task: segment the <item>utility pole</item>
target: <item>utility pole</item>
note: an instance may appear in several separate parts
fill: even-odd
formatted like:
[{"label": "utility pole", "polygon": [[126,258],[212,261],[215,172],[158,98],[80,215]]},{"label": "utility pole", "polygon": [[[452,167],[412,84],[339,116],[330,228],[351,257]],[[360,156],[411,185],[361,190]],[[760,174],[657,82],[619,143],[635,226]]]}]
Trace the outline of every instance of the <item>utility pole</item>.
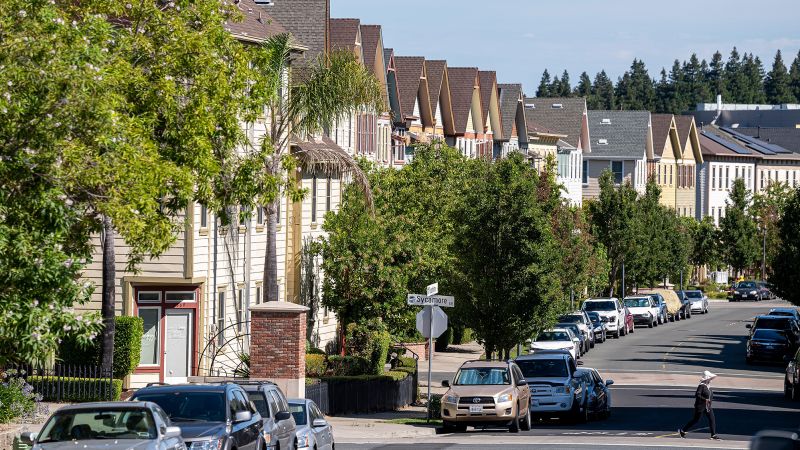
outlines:
[{"label": "utility pole", "polygon": [[761,278],[766,281],[766,223],[764,223],[763,226],[763,230],[762,253],[762,265],[761,270],[762,276]]},{"label": "utility pole", "polygon": [[622,266],[622,279],[621,292],[620,299],[624,299],[625,295],[625,263],[623,259]]}]

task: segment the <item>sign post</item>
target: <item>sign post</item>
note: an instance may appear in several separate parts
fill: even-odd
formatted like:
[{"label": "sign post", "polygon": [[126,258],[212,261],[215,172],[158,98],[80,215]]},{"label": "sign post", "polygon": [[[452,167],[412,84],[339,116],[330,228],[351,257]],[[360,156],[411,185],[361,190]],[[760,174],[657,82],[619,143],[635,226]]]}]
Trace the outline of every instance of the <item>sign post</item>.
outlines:
[{"label": "sign post", "polygon": [[432,362],[434,350],[433,341],[433,337],[439,337],[447,328],[447,315],[442,311],[440,307],[454,307],[454,297],[450,296],[438,295],[438,283],[434,283],[426,287],[426,295],[418,294],[408,294],[407,299],[407,304],[414,306],[422,306],[425,308],[417,314],[417,329],[423,336],[428,338],[428,371],[427,382],[428,386],[427,399],[428,410],[427,415],[427,420],[430,420],[431,389],[432,381]]}]

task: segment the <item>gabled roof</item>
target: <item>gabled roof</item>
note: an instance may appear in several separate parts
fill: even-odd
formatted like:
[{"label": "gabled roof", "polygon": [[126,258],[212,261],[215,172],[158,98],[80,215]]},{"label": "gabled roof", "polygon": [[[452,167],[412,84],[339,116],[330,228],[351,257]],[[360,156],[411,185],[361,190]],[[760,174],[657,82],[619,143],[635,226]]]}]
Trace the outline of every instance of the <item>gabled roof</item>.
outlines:
[{"label": "gabled roof", "polygon": [[517,119],[518,108],[522,107],[521,103],[522,89],[522,84],[498,84],[500,114],[501,112],[502,135],[505,140],[511,137],[514,124]]},{"label": "gabled roof", "polygon": [[531,98],[527,97],[524,99],[526,119],[543,125],[567,136],[564,141],[577,148],[582,129],[583,115],[586,111],[586,102],[584,98]]},{"label": "gabled roof", "polygon": [[[396,69],[398,89],[400,94],[400,102],[403,113],[406,117],[414,112],[415,102],[419,101],[420,113],[423,116],[430,111],[430,101],[427,94],[427,83],[425,79],[425,61],[423,57],[407,56],[395,56],[394,59]],[[429,113],[427,117],[431,117]]]},{"label": "gabled roof", "polygon": [[527,130],[529,134],[551,135],[561,137],[566,136],[548,128],[540,124],[533,122],[527,121]]},{"label": "gabled roof", "polygon": [[[473,95],[476,88],[479,88],[477,83],[478,69],[473,67],[469,68],[460,68],[450,67],[448,71],[454,121],[455,134],[464,134],[472,104]],[[478,124],[483,123],[479,117],[473,117],[473,122]]]},{"label": "gabled roof", "polygon": [[378,48],[381,43],[381,35],[382,33],[380,25],[360,25],[360,29],[364,61],[364,65],[374,73],[375,62],[379,51],[381,52],[380,57],[383,58],[383,48]]},{"label": "gabled roof", "polygon": [[243,41],[258,43],[266,41],[269,37],[288,32],[285,28],[272,17],[262,8],[258,7],[253,0],[242,0],[235,2],[229,0],[233,7],[239,10],[243,18],[240,22],[228,21],[222,26],[236,38]]},{"label": "gabled roof", "polygon": [[435,117],[437,107],[441,106],[440,114],[443,124],[437,124],[442,126],[446,134],[450,134],[454,133],[452,103],[450,90],[449,75],[446,60],[425,60],[432,113]]},{"label": "gabled roof", "polygon": [[258,8],[274,17],[283,27],[294,35],[298,42],[306,47],[305,58],[306,64],[312,63],[321,55],[325,54],[329,49],[329,29],[330,9],[329,0],[284,0],[273,2],[269,5],[259,5]]},{"label": "gabled roof", "polygon": [[[654,148],[654,152],[657,157],[662,157],[665,146],[670,136],[670,132],[673,127],[673,114],[651,114],[651,122]],[[678,144],[676,149],[671,141],[670,143],[673,147],[673,154],[676,159],[680,159],[682,144]]]},{"label": "gabled roof", "polygon": [[393,121],[397,123],[403,121],[403,112],[400,101],[400,93],[397,83],[395,62],[393,50],[392,48],[384,48],[384,60],[386,68],[387,91],[389,102],[389,107],[393,117]]},{"label": "gabled roof", "polygon": [[490,105],[492,91],[496,93],[496,72],[492,71],[479,71],[478,74],[480,84],[481,100],[481,112],[485,122],[485,118],[489,117],[490,113],[491,103]]},{"label": "gabled roof", "polygon": [[592,153],[584,157],[600,158],[640,159],[648,155],[648,150],[652,149],[653,143],[650,128],[650,113],[646,111],[599,111],[589,110],[588,115],[589,128],[592,141]]},{"label": "gabled roof", "polygon": [[681,145],[685,145],[690,136],[692,125],[694,121],[694,116],[676,115],[674,117],[676,124]]},{"label": "gabled roof", "polygon": [[356,53],[360,61],[362,58],[362,53],[360,31],[360,23],[359,19],[347,18],[330,18],[330,42],[331,50],[346,50]]}]

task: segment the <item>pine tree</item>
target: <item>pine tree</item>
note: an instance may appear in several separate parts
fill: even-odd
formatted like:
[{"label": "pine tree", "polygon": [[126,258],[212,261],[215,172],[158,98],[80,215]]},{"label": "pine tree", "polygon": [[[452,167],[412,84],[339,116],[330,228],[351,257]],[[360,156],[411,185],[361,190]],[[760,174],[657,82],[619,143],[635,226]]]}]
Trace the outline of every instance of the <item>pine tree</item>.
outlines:
[{"label": "pine tree", "polygon": [[742,68],[745,91],[745,95],[742,103],[757,104],[761,104],[766,103],[766,96],[764,90],[764,83],[765,73],[761,59],[751,53],[744,56]]},{"label": "pine tree", "polygon": [[574,89],[573,94],[578,97],[583,97],[588,99],[592,94],[592,83],[590,78],[588,74],[584,71],[580,76],[579,83]]},{"label": "pine tree", "polygon": [[684,104],[680,105],[685,108],[675,112],[676,114],[684,112],[689,108],[694,108],[698,103],[702,103],[709,96],[706,81],[706,75],[704,67],[700,62],[696,54],[692,53],[689,62],[684,62],[683,67],[685,86]]},{"label": "pine tree", "polygon": [[706,99],[708,101],[714,101],[717,95],[722,95],[724,100],[728,95],[724,75],[725,66],[722,60],[722,54],[718,51],[713,54],[706,77],[706,81],[710,94],[710,98]]},{"label": "pine tree", "polygon": [[660,80],[656,84],[656,103],[655,112],[660,113],[665,113],[672,112],[672,100],[674,96],[674,86],[668,78],[666,70],[662,68]]},{"label": "pine tree", "polygon": [[795,99],[794,102],[800,103],[800,50],[798,53],[791,66],[790,73],[790,87]]},{"label": "pine tree", "polygon": [[569,75],[566,69],[562,74],[560,88],[559,92],[559,96],[564,97],[570,97],[572,93],[572,89]]},{"label": "pine tree", "polygon": [[592,89],[592,96],[590,99],[596,103],[592,105],[587,105],[589,109],[610,110],[616,109],[616,102],[614,85],[604,70],[602,70],[596,75]]},{"label": "pine tree", "polygon": [[654,109],[655,103],[655,89],[653,80],[650,77],[643,61],[634,58],[630,71],[626,72],[618,84],[617,91],[620,109],[629,110],[643,110],[650,111]]},{"label": "pine tree", "polygon": [[541,80],[536,92],[536,97],[551,97],[550,87],[551,83],[551,77],[547,69],[545,69],[541,78]]},{"label": "pine tree", "polygon": [[553,80],[549,87],[550,96],[552,97],[556,97],[561,95],[561,88],[562,86],[560,78],[557,75],[553,77]]},{"label": "pine tree", "polygon": [[791,79],[782,58],[781,51],[778,49],[773,63],[772,70],[768,73],[764,82],[764,86],[767,102],[772,104],[792,103],[795,99],[790,86]]},{"label": "pine tree", "polygon": [[669,80],[672,86],[672,97],[670,98],[669,107],[665,112],[669,112],[675,114],[679,114],[687,109],[688,105],[687,99],[689,95],[689,89],[684,70],[685,64],[683,68],[677,58],[674,62],[669,75]]},{"label": "pine tree", "polygon": [[743,76],[741,58],[735,46],[732,50],[728,60],[725,65],[723,75],[723,80],[730,98],[724,101],[732,103],[744,103],[744,98],[746,95],[746,83]]}]

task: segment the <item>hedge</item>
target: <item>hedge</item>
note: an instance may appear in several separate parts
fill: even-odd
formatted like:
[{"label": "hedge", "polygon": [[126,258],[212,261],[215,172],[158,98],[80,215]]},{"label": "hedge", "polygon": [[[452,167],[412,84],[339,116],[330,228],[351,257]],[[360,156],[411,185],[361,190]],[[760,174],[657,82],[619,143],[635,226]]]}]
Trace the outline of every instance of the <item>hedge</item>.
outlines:
[{"label": "hedge", "polygon": [[[45,376],[29,376],[26,381],[33,386],[35,392],[41,394],[43,401],[80,402],[107,401],[106,395],[108,386],[108,379],[103,379]],[[122,380],[118,379],[112,379],[112,391],[111,401],[117,401],[120,399],[122,388]],[[56,394],[60,392],[60,397]]]},{"label": "hedge", "polygon": [[327,369],[327,363],[325,355],[315,354],[306,354],[305,369],[306,377],[317,377],[324,376]]},{"label": "hedge", "polygon": [[[139,365],[141,352],[141,343],[143,332],[143,321],[140,317],[124,316],[117,316],[115,322],[113,377],[121,379],[130,374]],[[66,338],[60,345],[58,357],[66,364],[85,366],[98,366],[101,362],[101,355],[102,341],[100,337],[93,344],[83,348],[73,339]]]},{"label": "hedge", "polygon": [[327,365],[326,374],[332,376],[357,376],[366,374],[370,366],[370,362],[364,358],[356,356],[341,356],[335,355],[327,357]]},{"label": "hedge", "polygon": [[368,369],[364,373],[375,375],[383,374],[385,362],[387,359],[391,338],[386,326],[380,318],[373,318],[366,321],[358,323],[352,323],[347,326],[347,334],[346,339],[347,345],[346,352],[348,355],[361,357],[369,361]]},{"label": "hedge", "polygon": [[408,373],[401,371],[388,371],[382,375],[367,375],[345,376],[330,376],[321,378],[322,381],[326,382],[331,381],[331,382],[344,381],[374,381],[378,380],[389,381],[401,381],[410,375]]}]

